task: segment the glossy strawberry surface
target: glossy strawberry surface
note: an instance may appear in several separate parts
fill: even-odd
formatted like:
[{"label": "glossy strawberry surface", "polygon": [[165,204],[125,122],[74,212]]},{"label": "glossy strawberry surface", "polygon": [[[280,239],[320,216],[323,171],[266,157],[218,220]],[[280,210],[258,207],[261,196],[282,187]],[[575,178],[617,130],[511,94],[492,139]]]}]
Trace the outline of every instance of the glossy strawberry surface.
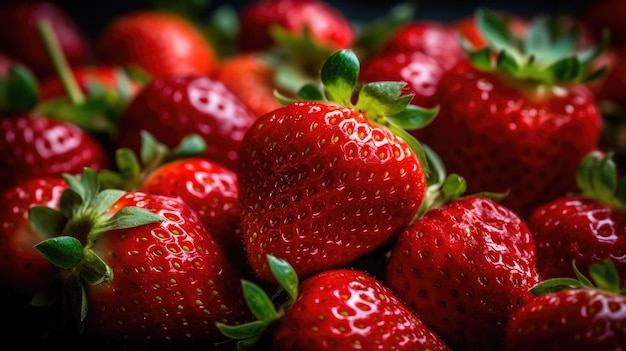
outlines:
[{"label": "glossy strawberry surface", "polygon": [[468,193],[484,191],[509,193],[502,203],[525,217],[537,206],[576,189],[575,177],[566,175],[574,175],[583,156],[597,147],[601,129],[602,119],[594,98],[587,87],[579,85],[555,86],[548,90],[494,73],[476,70],[468,61],[464,61],[443,75],[435,100],[440,104],[440,110],[434,121],[420,132],[420,140],[434,149],[441,157],[449,173],[457,173],[467,179]]},{"label": "glossy strawberry surface", "polygon": [[109,161],[103,148],[94,137],[72,124],[39,116],[41,117],[12,117],[0,119],[0,183],[4,188],[15,184],[19,181],[33,177],[44,176],[60,176],[64,173],[78,174],[86,167],[101,169],[107,166]]},{"label": "glossy strawberry surface", "polygon": [[135,228],[108,231],[94,243],[93,249],[110,267],[115,278],[111,281],[89,287],[86,292],[89,305],[86,322],[88,334],[128,345],[158,346],[177,345],[202,341],[215,341],[223,338],[215,326],[215,321],[241,322],[247,314],[239,284],[240,274],[226,258],[222,251],[201,223],[196,213],[178,200],[163,196],[134,192],[121,197],[108,212],[112,215],[125,206],[135,206],[146,209],[163,217],[164,221]]},{"label": "glossy strawberry surface", "polygon": [[600,291],[595,289],[582,289],[580,290],[570,290],[544,295],[529,303],[514,314],[507,328],[507,338],[504,350],[509,351],[540,349],[545,350],[570,350],[575,351],[598,350],[623,350],[626,344],[626,335],[623,331],[626,327],[626,298],[622,295]]},{"label": "glossy strawberry surface", "polygon": [[605,259],[610,258],[616,266],[622,279],[626,278],[626,214],[599,201],[577,197],[565,197],[553,201],[538,208],[532,213],[528,220],[528,224],[532,231],[537,245],[538,268],[543,278],[575,277],[572,268],[573,261],[582,272],[587,272],[592,264]]},{"label": "glossy strawberry surface", "polygon": [[275,350],[420,350],[450,350],[440,338],[435,334],[415,315],[383,284],[361,271],[341,269],[343,270],[329,270],[311,277],[303,282],[299,287],[300,293],[290,308],[285,314],[273,335],[273,346]]},{"label": "glossy strawberry surface", "polygon": [[272,279],[264,260],[265,254],[272,254],[287,260],[303,276],[348,263],[391,239],[415,216],[424,197],[425,181],[423,170],[415,155],[405,142],[385,128],[372,124],[365,115],[351,108],[322,102],[297,102],[260,117],[245,135],[238,161],[238,176],[242,209],[242,228],[249,259],[259,277]]},{"label": "glossy strawberry surface", "polygon": [[35,205],[44,205],[57,208],[62,192],[67,186],[64,180],[59,177],[37,177],[21,181],[12,187],[5,189],[2,194],[2,206],[0,206],[0,220],[2,224],[2,231],[0,237],[0,253],[3,268],[0,272],[0,285],[13,291],[29,295],[34,294],[53,278],[58,269],[42,256],[34,247],[38,243],[46,238],[33,227],[29,221],[28,210]]},{"label": "glossy strawberry surface", "polygon": [[211,44],[203,35],[195,24],[173,13],[150,10],[140,10],[123,14],[111,22],[102,32],[95,46],[95,54],[98,62],[106,65],[139,66],[153,76],[175,74],[208,74],[217,66],[217,59],[215,51]]},{"label": "glossy strawberry surface", "polygon": [[117,141],[117,147],[129,147],[139,154],[141,141],[140,132],[146,130],[162,143],[171,148],[175,147],[189,134],[196,133],[205,139],[207,146],[205,156],[226,166],[234,167],[241,142],[246,131],[257,118],[240,99],[218,80],[202,75],[170,75],[154,79],[138,93],[121,116]]},{"label": "glossy strawberry surface", "polygon": [[401,234],[394,246],[387,266],[386,283],[409,308],[417,315],[453,349],[474,350],[500,350],[504,337],[504,328],[512,312],[535,298],[528,290],[539,281],[536,265],[535,243],[525,222],[510,210],[489,199],[478,197],[466,197],[448,203],[428,211]]}]

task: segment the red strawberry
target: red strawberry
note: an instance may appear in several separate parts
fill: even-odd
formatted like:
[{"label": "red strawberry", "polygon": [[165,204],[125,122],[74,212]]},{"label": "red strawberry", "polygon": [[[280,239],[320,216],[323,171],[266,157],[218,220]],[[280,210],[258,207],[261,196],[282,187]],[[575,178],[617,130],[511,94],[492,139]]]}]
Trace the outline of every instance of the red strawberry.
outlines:
[{"label": "red strawberry", "polygon": [[220,328],[224,334],[237,339],[244,339],[239,343],[243,345],[254,343],[254,338],[266,330],[271,330],[271,345],[273,350],[344,350],[349,349],[374,350],[450,350],[440,338],[435,334],[416,316],[384,285],[364,272],[352,269],[331,269],[309,277],[298,286],[298,281],[292,267],[285,261],[269,256],[268,261],[277,279],[288,294],[288,302],[277,312],[269,297],[258,287],[247,281],[242,282],[246,299],[253,310],[257,312],[258,321],[233,327],[220,323]]},{"label": "red strawberry", "polygon": [[240,210],[238,198],[239,192],[237,178],[235,172],[217,163],[201,158],[193,157],[166,163],[149,173],[149,174],[139,187],[138,191],[169,196],[180,200],[196,211],[201,221],[212,235],[217,243],[224,249],[228,257],[242,268],[247,264],[241,235]]},{"label": "red strawberry", "polygon": [[[506,24],[499,21],[498,17],[486,11],[477,11],[477,19],[487,38],[493,39],[499,58],[495,61],[489,46],[471,54],[472,61],[465,60],[443,74],[434,100],[440,107],[438,117],[423,130],[422,141],[437,152],[450,172],[459,174],[468,180],[468,192],[473,193],[487,189],[511,194],[501,202],[525,218],[534,207],[576,189],[574,179],[564,178],[562,174],[573,174],[582,158],[597,147],[601,131],[602,120],[593,95],[584,82],[596,78],[598,72],[586,71],[597,52],[580,57],[572,55],[562,59],[554,59],[550,50],[561,47],[549,40],[533,40],[544,36],[528,36],[525,43],[537,52],[530,61],[525,58],[535,52],[518,52],[511,36],[506,34]],[[549,19],[539,17],[533,25],[537,27],[548,26]],[[566,36],[559,40],[573,49],[576,42]],[[545,62],[541,53],[550,52]]]},{"label": "red strawberry", "polygon": [[[626,279],[626,200],[618,189],[617,171],[610,155],[603,155],[598,152],[589,154],[581,163],[577,175],[577,181],[580,189],[579,193],[561,197],[539,207],[532,212],[528,220],[528,224],[532,231],[537,245],[538,267],[543,278],[573,277],[571,266],[573,261],[582,271],[588,271],[593,264],[606,259],[611,259],[618,270],[621,279]],[[619,184],[625,184],[626,177]]]},{"label": "red strawberry", "polygon": [[204,156],[229,167],[234,167],[242,140],[246,131],[257,118],[223,83],[218,80],[201,75],[171,75],[155,78],[150,82],[137,94],[123,113],[118,124],[119,133],[116,141],[118,147],[127,147],[139,154],[141,139],[141,131],[145,130],[168,147],[173,148],[190,134],[197,134],[204,138],[207,148]]},{"label": "red strawberry", "polygon": [[108,162],[107,156],[103,148],[94,137],[70,123],[51,119],[42,116],[22,117],[4,118],[0,120],[0,181],[1,187],[9,187],[20,181],[33,177],[50,176],[60,176],[65,173],[78,174],[86,167],[97,169],[107,168]]},{"label": "red strawberry", "polygon": [[351,47],[355,38],[355,30],[347,18],[333,6],[323,1],[315,0],[258,0],[248,3],[239,14],[240,29],[238,37],[240,49],[244,51],[259,51],[267,49],[274,45],[277,31],[282,30],[287,34],[299,38],[310,37],[311,41],[317,45],[328,47],[332,50],[345,49]]},{"label": "red strawberry", "polygon": [[127,347],[159,347],[168,348],[206,342],[217,342],[224,339],[214,323],[219,322],[236,324],[247,320],[243,297],[237,288],[241,275],[227,259],[191,208],[178,200],[169,197],[136,192],[127,193],[116,190],[97,191],[98,183],[96,173],[87,167],[80,178],[66,177],[70,187],[63,196],[67,200],[61,204],[61,212],[50,212],[46,207],[32,207],[31,218],[37,229],[47,232],[51,238],[35,246],[44,256],[63,269],[64,285],[76,317],[80,317],[79,326],[84,320],[86,333],[91,336]]},{"label": "red strawberry", "polygon": [[403,134],[404,140],[391,131],[403,132],[398,124],[431,117],[433,113],[406,106],[411,96],[401,96],[403,83],[374,83],[361,88],[356,104],[352,104],[359,69],[357,56],[351,51],[343,50],[333,54],[322,67],[321,75],[327,100],[323,100],[322,92],[309,85],[303,91],[312,101],[296,101],[258,118],[243,139],[238,160],[238,177],[242,210],[242,228],[249,261],[260,278],[272,279],[265,260],[265,254],[281,256],[292,264],[299,275],[306,276],[329,268],[342,266],[377,248],[390,240],[411,221],[421,205],[425,190],[425,163],[419,161],[421,149],[417,142]]},{"label": "red strawberry", "polygon": [[536,265],[535,244],[532,235],[525,222],[515,213],[491,199],[480,195],[459,197],[465,188],[464,180],[456,175],[450,175],[442,184],[444,196],[433,201],[415,221],[400,234],[391,251],[384,281],[409,308],[453,349],[472,350],[501,350],[505,329],[512,312],[533,299],[529,289],[539,281]]},{"label": "red strawberry", "polygon": [[514,313],[507,327],[507,336],[504,351],[540,350],[552,351],[561,350],[581,351],[596,350],[623,350],[626,344],[626,319],[623,314],[626,309],[626,290],[620,284],[615,266],[609,260],[591,265],[590,274],[595,285],[578,271],[576,273],[580,280],[554,278],[542,282],[532,289],[539,297],[524,306]]},{"label": "red strawberry", "polygon": [[217,56],[212,45],[192,22],[173,13],[145,10],[139,10],[134,12],[124,13],[110,23],[103,31],[98,39],[95,52],[98,62],[107,65],[131,66],[136,65],[154,76],[177,74],[208,74],[217,66]]},{"label": "red strawberry", "polygon": [[0,216],[2,223],[2,230],[0,237],[0,257],[2,257],[3,268],[0,272],[0,285],[13,291],[29,295],[33,295],[46,284],[50,282],[58,268],[45,259],[33,246],[47,238],[32,227],[29,221],[28,212],[31,207],[37,205],[43,205],[58,209],[59,200],[63,191],[67,186],[64,180],[60,177],[37,177],[22,181],[4,190],[2,194],[2,207],[0,207]]},{"label": "red strawberry", "polygon": [[42,20],[48,20],[57,36],[59,44],[70,65],[81,65],[87,62],[91,54],[91,48],[86,36],[69,15],[53,2],[45,1],[10,1],[0,4],[0,50],[16,59],[25,65],[41,78],[54,73],[53,63],[46,54],[45,48],[40,38],[37,27],[37,23]]},{"label": "red strawberry", "polygon": [[423,20],[425,21],[412,21],[399,28],[387,42],[383,48],[383,52],[401,52],[408,53],[419,52],[433,58],[440,64],[443,69],[449,69],[466,56],[459,40],[459,36],[455,30],[440,22]]},{"label": "red strawberry", "polygon": [[278,87],[275,76],[277,71],[270,63],[266,61],[260,56],[250,53],[243,53],[245,54],[236,55],[223,60],[213,74],[216,79],[222,82],[257,116],[273,111],[281,106],[280,102],[275,98],[274,92]]}]

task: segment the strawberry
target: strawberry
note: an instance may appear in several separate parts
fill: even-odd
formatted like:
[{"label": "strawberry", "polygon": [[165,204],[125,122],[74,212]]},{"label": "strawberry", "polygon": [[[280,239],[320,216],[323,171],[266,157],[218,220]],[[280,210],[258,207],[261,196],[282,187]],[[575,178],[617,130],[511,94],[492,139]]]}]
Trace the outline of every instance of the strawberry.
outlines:
[{"label": "strawberry", "polygon": [[217,66],[217,56],[212,45],[192,22],[173,13],[150,10],[136,10],[138,11],[123,14],[110,22],[100,35],[96,43],[95,52],[96,59],[100,64],[126,66],[137,66],[154,76],[177,74],[208,74]]},{"label": "strawberry", "polygon": [[[374,83],[360,87],[358,96],[354,97],[359,71],[359,62],[353,51],[341,50],[330,56],[320,71],[325,92],[312,85],[305,86],[301,91],[310,101],[287,101],[287,105],[258,118],[245,134],[240,150],[237,169],[242,210],[242,228],[249,261],[260,279],[273,279],[265,261],[266,254],[278,255],[291,263],[301,278],[326,269],[342,266],[377,248],[391,239],[409,223],[418,210],[424,197],[426,164],[419,161],[423,153],[419,144],[400,127],[432,118],[433,112],[406,105],[412,96],[400,96],[404,82]],[[398,137],[392,130],[406,138]]]},{"label": "strawberry", "polygon": [[241,54],[232,56],[223,60],[213,74],[214,78],[222,82],[257,116],[273,111],[282,106],[276,98],[273,91],[279,87],[276,81],[276,68],[259,55],[251,53],[243,53]]},{"label": "strawberry", "polygon": [[592,152],[582,160],[576,178],[580,189],[578,193],[561,197],[538,207],[529,215],[528,224],[534,236],[537,247],[538,267],[543,278],[573,277],[571,265],[574,261],[578,268],[587,272],[593,264],[606,259],[611,259],[619,272],[620,278],[626,279],[626,200],[621,190],[626,182],[626,177],[618,182],[616,166],[610,154],[604,155],[599,152]]},{"label": "strawberry", "polygon": [[276,44],[276,36],[282,32],[294,37],[309,37],[315,44],[327,47],[334,51],[351,47],[355,38],[355,30],[347,18],[333,6],[323,1],[317,0],[257,0],[248,3],[240,10],[239,19],[240,26],[238,38],[240,49],[244,51],[261,51],[267,49]]},{"label": "strawberry", "polygon": [[60,176],[65,173],[79,174],[85,166],[97,169],[107,168],[109,162],[107,156],[102,146],[96,139],[86,132],[70,123],[51,119],[43,116],[17,116],[0,119],[0,169],[0,183],[2,188],[10,187],[21,181],[32,177],[53,176]]},{"label": "strawberry", "polygon": [[0,285],[22,294],[33,295],[47,283],[58,269],[43,257],[33,246],[46,238],[32,227],[29,221],[28,212],[31,207],[37,205],[43,205],[58,209],[61,194],[66,187],[65,181],[60,177],[37,177],[21,181],[13,186],[5,189],[2,193],[2,201],[3,205],[0,209],[0,216],[3,230],[0,236],[0,255],[3,259],[3,265],[4,269],[0,271]]},{"label": "strawberry", "polygon": [[489,11],[479,10],[477,14],[478,25],[497,51],[497,60],[490,46],[470,53],[471,60],[463,60],[442,76],[434,101],[440,108],[438,118],[423,130],[422,141],[437,152],[450,172],[458,174],[467,179],[468,191],[472,193],[486,189],[511,194],[501,202],[525,218],[534,207],[575,189],[575,179],[564,178],[562,174],[573,174],[583,157],[597,146],[601,132],[602,120],[595,98],[585,83],[598,77],[603,72],[589,70],[592,61],[602,49],[602,43],[594,50],[571,54],[576,44],[571,33],[555,37],[546,35],[551,20],[539,16],[530,24],[529,35],[523,38],[516,38],[506,30],[507,25]]},{"label": "strawberry", "polygon": [[137,190],[148,193],[169,196],[180,200],[196,211],[201,221],[212,235],[219,246],[223,248],[227,256],[240,267],[247,267],[241,234],[239,197],[239,189],[236,175],[234,171],[219,164],[206,159],[195,157],[191,157],[166,163],[160,166],[149,174]]},{"label": "strawberry", "polygon": [[50,238],[35,246],[45,257],[62,269],[63,291],[80,328],[84,325],[86,335],[122,346],[138,348],[188,346],[203,342],[218,342],[224,338],[215,325],[217,321],[235,324],[246,320],[248,311],[243,308],[243,297],[237,288],[241,275],[227,259],[190,207],[173,198],[139,192],[125,192],[111,189],[100,191],[96,172],[86,167],[79,178],[65,175],[69,187],[63,194],[60,213],[43,206],[31,207],[30,217],[34,227],[48,234]]},{"label": "strawberry", "polygon": [[127,147],[139,154],[141,142],[141,131],[146,130],[156,139],[172,149],[190,134],[197,134],[204,138],[207,148],[204,156],[234,169],[240,145],[246,131],[257,118],[238,97],[220,81],[203,75],[169,75],[155,78],[146,85],[131,101],[120,117],[116,142],[117,148]]},{"label": "strawberry", "polygon": [[626,319],[623,314],[626,309],[626,288],[621,287],[617,271],[610,259],[593,264],[590,268],[590,276],[593,282],[586,277],[574,266],[578,279],[553,278],[543,281],[531,289],[538,297],[514,313],[507,327],[507,335],[504,350],[508,351],[527,350],[567,350],[576,351],[599,350],[623,350],[626,343]]},{"label": "strawberry", "polygon": [[441,22],[430,20],[423,20],[419,21],[412,21],[399,28],[386,43],[382,50],[384,52],[403,52],[408,53],[419,52],[433,58],[440,64],[443,69],[449,69],[454,66],[457,62],[466,57],[466,54],[461,45],[458,35],[455,30]]},{"label": "strawberry", "polygon": [[298,285],[297,275],[290,264],[269,254],[268,262],[278,281],[288,294],[286,303],[277,311],[264,291],[253,283],[246,281],[241,281],[247,302],[260,320],[234,327],[221,323],[217,324],[224,334],[240,340],[239,345],[246,346],[254,345],[258,336],[271,329],[271,346],[273,350],[344,350],[349,349],[374,350],[450,350],[440,338],[434,333],[415,315],[382,283],[364,272],[353,269],[331,269],[311,276]]},{"label": "strawberry", "polygon": [[482,193],[462,196],[466,187],[465,180],[456,174],[450,174],[439,186],[431,183],[425,207],[412,224],[401,233],[392,248],[384,281],[389,288],[429,327],[453,349],[466,350],[500,350],[505,336],[505,327],[513,311],[535,298],[528,290],[539,281],[536,265],[535,243],[527,224],[516,213],[494,201],[496,194]]},{"label": "strawberry", "polygon": [[60,47],[71,66],[86,64],[91,56],[91,46],[86,36],[69,15],[61,8],[53,2],[47,1],[9,1],[0,4],[0,50],[25,65],[41,79],[55,72],[52,62],[48,57],[38,34],[37,23],[44,19],[49,21],[57,34]]}]

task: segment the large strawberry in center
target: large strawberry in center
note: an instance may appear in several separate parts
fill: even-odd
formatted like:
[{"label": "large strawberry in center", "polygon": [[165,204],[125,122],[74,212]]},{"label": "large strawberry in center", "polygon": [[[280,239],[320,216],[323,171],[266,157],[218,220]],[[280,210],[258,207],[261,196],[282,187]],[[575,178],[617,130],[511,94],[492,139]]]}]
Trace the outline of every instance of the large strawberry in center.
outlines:
[{"label": "large strawberry in center", "polygon": [[426,183],[424,155],[418,142],[401,129],[416,126],[430,120],[436,111],[421,109],[408,104],[412,96],[401,96],[403,83],[372,83],[356,87],[359,63],[355,54],[347,49],[330,55],[321,72],[323,91],[312,85],[305,86],[300,92],[301,99],[260,117],[244,136],[238,160],[242,225],[248,257],[252,266],[260,277],[271,280],[272,276],[267,266],[266,255],[271,254],[289,261],[301,277],[329,268],[342,266],[379,247],[408,225],[419,209],[424,197]]}]

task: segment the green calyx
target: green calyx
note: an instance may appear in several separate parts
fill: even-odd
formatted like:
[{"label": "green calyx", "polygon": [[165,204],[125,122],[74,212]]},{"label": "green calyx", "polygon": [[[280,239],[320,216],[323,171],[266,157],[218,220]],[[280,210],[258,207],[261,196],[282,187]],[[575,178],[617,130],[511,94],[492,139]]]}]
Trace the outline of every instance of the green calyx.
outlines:
[{"label": "green calyx", "polygon": [[191,134],[181,140],[181,141],[175,148],[171,149],[164,144],[160,142],[151,134],[144,130],[141,133],[141,146],[139,159],[133,150],[126,148],[121,148],[116,151],[116,159],[117,171],[106,169],[102,170],[97,174],[102,187],[109,189],[118,189],[128,191],[133,191],[139,188],[146,178],[155,170],[166,163],[181,159],[202,155],[206,150],[206,142],[202,137],[196,134]]},{"label": "green calyx", "polygon": [[[97,174],[93,169],[85,168],[79,178],[67,174],[63,176],[69,187],[61,194],[59,211],[43,205],[30,207],[28,215],[33,228],[48,238],[34,246],[45,258],[60,268],[64,280],[63,291],[54,291],[54,293],[70,293],[72,307],[80,324],[87,313],[83,293],[75,293],[84,291],[83,284],[93,285],[111,281],[113,277],[113,273],[106,263],[92,251],[93,246],[99,237],[111,230],[133,228],[152,223],[161,222],[163,218],[147,210],[136,207],[124,207],[112,215],[108,214],[109,208],[124,195],[125,191],[110,189],[101,190]],[[48,289],[34,298],[39,301],[54,301],[54,299],[40,295],[51,293]]]},{"label": "green calyx", "polygon": [[[306,84],[298,90],[298,97],[302,100],[327,101],[350,107],[362,112],[374,123],[388,128],[406,142],[417,156],[425,173],[429,174],[429,166],[423,149],[419,142],[406,131],[422,128],[432,122],[438,112],[438,108],[427,109],[410,104],[413,95],[401,95],[406,82],[374,82],[362,84],[358,81],[360,69],[360,63],[356,54],[351,50],[347,49],[337,51],[330,55],[322,66],[320,75],[322,87],[312,84]],[[288,98],[277,96],[285,105],[294,101]]]},{"label": "green calyx", "polygon": [[605,259],[590,266],[589,273],[591,280],[582,274],[573,262],[572,267],[577,278],[554,278],[545,280],[533,286],[530,290],[535,295],[540,296],[545,294],[574,289],[599,289],[608,292],[617,294],[626,295],[626,282],[620,286],[620,278],[614,263],[609,259]]},{"label": "green calyx", "polygon": [[489,44],[487,47],[476,50],[467,42],[463,42],[473,64],[479,69],[491,71],[501,71],[520,79],[541,84],[549,85],[573,83],[587,83],[598,79],[605,74],[607,66],[596,68],[593,64],[594,60],[605,50],[608,44],[608,32],[603,36],[598,45],[592,48],[582,50],[578,48],[578,27],[561,23],[557,17],[537,16],[529,24],[527,33],[523,36],[516,35],[509,30],[509,23],[505,17],[480,8],[476,13],[476,22],[481,32]]},{"label": "green calyx", "polygon": [[5,76],[0,76],[0,111],[8,111],[14,113],[26,113],[31,111],[37,104],[39,100],[39,87],[37,79],[31,71],[26,67],[20,64],[12,64]]},{"label": "green calyx", "polygon": [[238,325],[228,325],[218,322],[216,324],[218,328],[224,335],[233,340],[237,340],[237,350],[246,350],[256,344],[272,324],[282,318],[286,309],[290,307],[298,296],[298,287],[299,281],[296,273],[292,266],[286,261],[278,258],[272,255],[267,255],[268,264],[272,273],[283,292],[287,294],[285,303],[277,310],[273,301],[261,287],[254,283],[245,279],[241,282],[245,300],[248,306],[258,320]]},{"label": "green calyx", "polygon": [[586,155],[581,162],[577,171],[576,177],[577,185],[581,191],[580,196],[586,198],[596,200],[620,211],[626,211],[626,176],[618,181],[617,167],[613,159],[613,153],[604,154],[598,151],[594,151]]}]

